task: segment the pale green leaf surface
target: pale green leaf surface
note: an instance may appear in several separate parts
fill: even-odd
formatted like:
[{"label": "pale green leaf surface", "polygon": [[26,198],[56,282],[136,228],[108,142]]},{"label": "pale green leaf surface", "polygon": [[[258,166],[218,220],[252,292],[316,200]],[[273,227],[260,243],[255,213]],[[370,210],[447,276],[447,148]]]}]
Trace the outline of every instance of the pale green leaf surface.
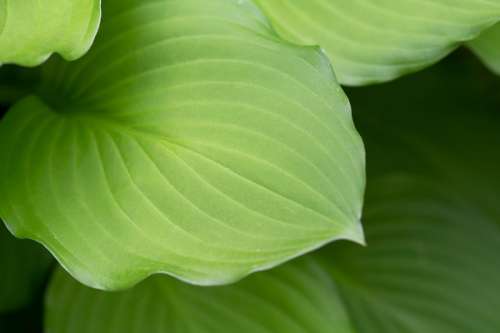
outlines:
[{"label": "pale green leaf surface", "polygon": [[[260,333],[295,332],[290,323],[307,323],[312,321],[316,324],[300,326],[298,332],[321,333],[495,333],[500,330],[500,290],[498,283],[500,276],[500,210],[498,204],[500,181],[498,166],[500,141],[498,108],[500,99],[490,91],[500,88],[500,80],[490,81],[491,75],[470,75],[467,63],[460,61],[455,65],[446,65],[387,86],[349,91],[356,109],[361,132],[367,140],[369,182],[364,217],[368,246],[363,248],[342,241],[274,270],[256,274],[232,286],[202,289],[177,283],[167,278],[149,279],[133,290],[118,294],[98,292],[80,285],[60,271],[53,278],[46,302],[46,329],[54,333],[124,332],[199,332],[203,333],[244,332]],[[160,288],[170,288],[164,295]]]},{"label": "pale green leaf surface", "polygon": [[47,274],[52,261],[51,255],[39,245],[31,241],[15,239],[4,226],[2,221],[0,221],[0,313],[2,313],[16,310],[29,304],[37,294]]},{"label": "pale green leaf surface", "polygon": [[27,66],[34,66],[43,62],[54,52],[61,54],[65,59],[73,60],[83,55],[90,48],[98,29],[101,15],[100,0],[28,0],[16,1],[0,0],[0,63],[12,63]]},{"label": "pale green leaf surface", "polygon": [[272,21],[274,26],[283,37],[298,43],[310,45],[319,45],[325,49],[331,60],[338,78],[343,85],[361,85],[387,81],[428,66],[441,59],[463,42],[475,38],[480,32],[500,19],[500,2],[494,0],[327,0],[255,0]]},{"label": "pale green leaf surface", "polygon": [[70,63],[54,60],[47,64],[39,93],[20,101],[7,114],[0,126],[1,187],[11,189],[0,196],[0,215],[18,236],[35,239],[43,243],[76,278],[91,286],[108,289],[129,287],[152,273],[163,272],[196,284],[218,284],[232,282],[252,272],[268,268],[337,239],[363,240],[360,222],[364,184],[364,151],[362,142],[353,125],[348,100],[335,80],[326,57],[316,48],[294,46],[278,39],[256,7],[247,0],[111,1],[104,2],[103,13],[107,18],[92,50],[82,59]]},{"label": "pale green leaf surface", "polygon": [[488,68],[497,74],[500,74],[500,24],[497,24],[492,27],[484,32],[477,38],[468,43],[469,48],[481,59]]}]

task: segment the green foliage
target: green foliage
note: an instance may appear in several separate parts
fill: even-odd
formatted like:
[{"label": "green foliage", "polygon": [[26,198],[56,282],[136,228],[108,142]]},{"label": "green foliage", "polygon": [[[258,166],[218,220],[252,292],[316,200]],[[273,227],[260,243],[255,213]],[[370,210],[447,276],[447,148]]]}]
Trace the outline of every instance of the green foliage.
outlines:
[{"label": "green foliage", "polygon": [[[500,80],[479,63],[473,53],[494,73],[500,73],[500,3],[496,0],[351,0],[105,0],[102,5],[98,0],[0,1],[0,62],[39,67],[0,66],[0,215],[9,230],[0,225],[0,332],[42,332],[42,315],[46,333],[134,333],[138,332],[207,333],[495,333],[499,332],[500,282],[500,151]],[[435,63],[461,45],[466,46],[439,65],[421,73],[378,86],[346,89],[349,101],[339,84],[360,85],[391,80]],[[61,263],[48,280],[52,259],[50,252]],[[353,114],[364,142],[353,125]],[[364,143],[368,152],[365,172]]]},{"label": "green foliage", "polygon": [[[496,164],[486,165],[480,161],[500,159],[495,151],[500,144],[500,133],[494,130],[500,123],[500,116],[496,111],[500,99],[492,97],[489,88],[500,88],[499,80],[493,85],[478,86],[461,79],[468,65],[460,60],[456,65],[442,66],[431,72],[387,86],[349,92],[358,114],[360,128],[368,148],[369,181],[364,220],[368,246],[364,248],[345,242],[339,242],[274,270],[254,275],[235,285],[213,288],[191,286],[160,276],[147,280],[131,290],[119,293],[108,293],[92,290],[79,284],[60,270],[53,277],[47,298],[46,330],[55,333],[132,332],[291,332],[374,333],[405,332],[468,333],[472,332],[495,333],[500,327],[500,319],[496,312],[500,305],[497,283],[500,272],[500,260],[497,255],[500,250],[499,208],[495,199],[500,196],[500,176]],[[481,102],[481,108],[471,113],[471,107]],[[478,79],[482,75],[470,74],[472,79]],[[413,93],[415,87],[420,87],[420,94]],[[471,135],[463,136],[465,129]]]},{"label": "green foliage", "polygon": [[269,272],[256,274],[235,285],[209,288],[192,286],[163,276],[153,277],[130,290],[117,293],[105,293],[82,286],[61,270],[57,271],[50,285],[46,302],[46,331],[55,333],[70,332],[77,333],[106,332],[121,332],[126,333],[147,331],[151,333],[206,332],[239,332],[243,333],[260,332],[287,332],[291,333],[335,331],[341,333],[352,332],[349,322],[335,286],[315,258],[302,258],[291,264],[287,264]]},{"label": "green foliage", "polygon": [[479,37],[472,41],[468,44],[472,51],[477,54],[490,69],[495,73],[500,74],[500,24],[497,24],[492,27],[484,32]]},{"label": "green foliage", "polygon": [[33,297],[41,287],[52,262],[51,256],[38,245],[32,242],[26,241],[18,241],[6,230],[2,223],[0,223],[0,307],[0,313],[10,312],[26,306],[31,302]]},{"label": "green foliage", "polygon": [[20,101],[11,108],[0,126],[0,155],[5,162],[0,166],[0,187],[12,189],[0,195],[0,214],[17,236],[35,239],[43,243],[76,278],[91,286],[106,289],[127,288],[153,273],[163,272],[193,283],[206,285],[232,282],[254,271],[265,269],[339,238],[363,242],[360,222],[364,184],[364,152],[362,143],[353,125],[347,99],[333,77],[329,63],[317,48],[299,47],[279,41],[250,2],[219,0],[201,6],[202,0],[137,2],[107,1],[102,12],[108,17],[92,50],[80,60],[71,63],[55,60],[46,65],[39,92]]},{"label": "green foliage", "polygon": [[368,185],[364,215],[364,225],[368,246],[364,248],[353,247],[348,244],[334,244],[327,249],[326,257],[358,331],[372,333],[401,332],[462,333],[475,332],[494,333],[500,329],[500,319],[496,312],[500,305],[498,282],[500,275],[500,210],[498,204],[500,193],[499,149],[500,133],[499,95],[495,93],[500,87],[500,81],[458,56],[451,61],[420,75],[386,85],[362,90],[354,89],[347,91],[357,112],[357,124],[366,143],[368,154]]},{"label": "green foliage", "polygon": [[70,61],[83,55],[90,47],[98,29],[100,18],[100,0],[28,0],[16,1],[0,0],[0,63],[13,63],[26,66],[35,66],[46,60],[52,52],[57,52]]},{"label": "green foliage", "polygon": [[362,85],[390,80],[405,74],[417,71],[438,61],[459,46],[461,42],[473,39],[483,30],[500,19],[500,1],[468,0],[438,0],[426,1],[404,0],[384,0],[380,1],[364,0],[255,0],[271,20],[274,26],[283,37],[300,44],[319,45],[325,49],[331,60],[341,83],[349,85]]}]

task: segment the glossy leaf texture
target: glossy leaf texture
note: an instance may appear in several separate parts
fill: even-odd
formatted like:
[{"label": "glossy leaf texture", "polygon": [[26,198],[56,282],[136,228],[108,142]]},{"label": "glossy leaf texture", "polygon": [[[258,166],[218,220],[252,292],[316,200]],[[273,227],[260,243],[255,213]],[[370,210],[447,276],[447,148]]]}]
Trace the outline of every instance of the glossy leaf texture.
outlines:
[{"label": "glossy leaf texture", "polygon": [[443,58],[463,42],[475,38],[482,31],[500,19],[500,2],[493,0],[435,0],[429,1],[407,0],[255,0],[272,21],[274,26],[283,37],[300,44],[319,45],[325,49],[331,60],[340,83],[348,85],[362,85],[387,81],[408,73],[414,72],[432,64]]},{"label": "glossy leaf texture", "polygon": [[[214,288],[202,288],[184,285],[164,277],[147,280],[133,290],[118,294],[95,291],[78,284],[61,271],[54,276],[46,301],[46,330],[54,333],[123,332],[197,332],[201,333],[224,332],[397,333],[494,333],[500,331],[500,319],[496,311],[500,306],[500,290],[498,284],[500,276],[500,226],[498,161],[500,157],[497,150],[500,143],[498,106],[500,101],[491,91],[500,88],[500,81],[487,73],[469,74],[469,64],[455,59],[456,63],[449,63],[390,85],[349,91],[356,110],[361,132],[367,141],[369,181],[364,221],[368,247],[361,247],[345,242],[337,242],[321,250],[273,270],[256,274],[234,285]],[[419,94],[413,93],[419,87]]]},{"label": "glossy leaf texture", "polygon": [[42,285],[47,276],[50,266],[53,261],[49,253],[43,249],[40,245],[28,240],[21,240],[15,239],[0,221],[0,314],[17,310],[28,305],[41,290]]},{"label": "glossy leaf texture", "polygon": [[40,91],[16,104],[7,114],[0,126],[1,187],[11,190],[0,195],[0,214],[17,235],[41,241],[77,279],[91,286],[106,289],[127,288],[153,273],[163,272],[192,283],[207,285],[232,282],[252,272],[268,268],[337,239],[364,241],[360,221],[365,177],[363,144],[354,127],[347,98],[335,80],[327,58],[316,48],[295,46],[278,39],[256,7],[250,1],[228,0],[193,0],[127,1],[110,0],[104,3],[103,13],[107,18],[92,50],[81,60],[69,63],[56,60],[47,64]]},{"label": "glossy leaf texture", "polygon": [[468,43],[469,48],[482,60],[487,67],[495,73],[500,75],[500,24],[497,24],[492,27],[484,32],[477,38]]},{"label": "glossy leaf texture", "polygon": [[30,0],[16,1],[0,0],[0,63],[11,63],[26,66],[35,66],[45,61],[52,53],[57,52],[69,61],[80,57],[90,48],[98,29],[101,15],[100,0]]}]

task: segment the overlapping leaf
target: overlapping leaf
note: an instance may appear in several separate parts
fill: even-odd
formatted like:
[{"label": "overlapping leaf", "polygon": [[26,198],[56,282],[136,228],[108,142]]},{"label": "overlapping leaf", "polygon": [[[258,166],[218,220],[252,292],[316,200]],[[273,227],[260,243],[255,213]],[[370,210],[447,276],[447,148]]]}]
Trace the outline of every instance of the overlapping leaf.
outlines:
[{"label": "overlapping leaf", "polygon": [[360,85],[390,80],[407,73],[415,71],[438,61],[463,42],[471,39],[500,19],[500,2],[493,0],[434,0],[430,1],[406,0],[351,0],[256,0],[270,18],[281,35],[295,42],[306,44],[319,45],[325,49],[331,59],[340,82],[349,85]]},{"label": "overlapping leaf", "polygon": [[32,66],[37,65],[44,61],[55,51],[68,60],[72,60],[81,56],[89,49],[97,32],[100,20],[100,0],[30,0],[16,1],[0,0],[0,63],[13,63],[26,66]]},{"label": "overlapping leaf", "polygon": [[304,333],[326,332],[347,333],[352,332],[347,316],[339,299],[336,288],[327,274],[313,258],[300,259],[296,262],[282,266],[270,272],[256,274],[235,285],[219,287],[195,287],[163,276],[153,277],[130,290],[117,293],[106,293],[83,287],[61,270],[56,273],[52,281],[46,303],[47,312],[45,328],[47,332],[61,333],[66,332],[82,333],[99,332],[148,332],[152,333],[169,332],[173,333],[184,332],[210,333],[239,332],[244,333],[275,332]]},{"label": "overlapping leaf", "polygon": [[474,53],[476,53],[481,60],[495,73],[500,74],[500,24],[497,24],[492,27],[484,32],[476,39],[468,43],[468,45]]},{"label": "overlapping leaf", "polygon": [[110,289],[128,287],[154,272],[164,272],[196,284],[216,284],[230,282],[257,270],[265,269],[339,238],[363,241],[360,220],[364,182],[364,153],[362,143],[354,128],[347,99],[334,79],[329,63],[318,48],[299,47],[280,41],[255,6],[248,1],[230,0],[195,0],[125,1],[111,0],[104,3],[103,14],[107,17],[93,49],[81,60],[69,63],[56,60],[47,64],[40,92],[15,104],[0,125],[1,188],[11,189],[0,196],[0,214],[18,236],[36,239],[45,244],[75,277],[92,286]]},{"label": "overlapping leaf", "polygon": [[16,240],[6,229],[0,220],[0,313],[16,310],[29,304],[35,295],[40,292],[41,285],[48,272],[48,269],[52,261],[51,256],[39,245],[33,242],[25,240]]},{"label": "overlapping leaf", "polygon": [[[445,64],[435,70],[388,86],[351,91],[353,103],[362,113],[358,114],[362,133],[366,137],[369,154],[369,182],[364,224],[369,245],[365,248],[339,242],[309,256],[272,271],[257,274],[235,285],[216,288],[200,288],[184,285],[165,277],[147,280],[131,291],[115,294],[94,291],[80,285],[61,272],[54,277],[47,300],[46,329],[55,333],[81,333],[106,331],[135,332],[225,332],[398,333],[494,333],[500,331],[500,318],[497,313],[500,303],[498,283],[500,276],[500,211],[498,207],[500,180],[498,167],[500,135],[496,129],[500,123],[498,108],[500,101],[489,89],[500,89],[500,80],[493,85],[485,83],[484,76],[467,76],[469,66],[461,61],[455,65]],[[419,94],[413,93],[419,87]]]},{"label": "overlapping leaf", "polygon": [[464,333],[475,331],[492,333],[498,331],[500,323],[496,310],[500,305],[497,281],[500,276],[499,261],[496,255],[500,249],[500,234],[498,226],[498,216],[471,204],[464,198],[444,189],[444,185],[432,180],[406,175],[400,175],[379,179],[372,183],[367,200],[370,205],[365,212],[367,223],[367,236],[371,244],[367,251],[359,251],[348,246],[341,247],[331,246],[329,254],[324,254],[330,265],[332,274],[345,298],[346,308],[358,332],[376,333],[397,332]]},{"label": "overlapping leaf", "polygon": [[[363,111],[358,122],[369,152],[369,181],[364,216],[368,247],[361,251],[348,245],[330,247],[324,255],[328,258],[333,275],[346,302],[348,311],[359,332],[421,332],[438,333],[497,332],[500,328],[500,319],[495,311],[500,305],[500,290],[497,285],[500,275],[500,213],[498,202],[500,195],[499,146],[500,100],[494,92],[500,88],[500,82],[478,70],[479,66],[455,59],[432,71],[408,80],[361,91],[355,89],[349,92],[355,108]],[[379,103],[372,103],[374,95],[379,99]]]}]

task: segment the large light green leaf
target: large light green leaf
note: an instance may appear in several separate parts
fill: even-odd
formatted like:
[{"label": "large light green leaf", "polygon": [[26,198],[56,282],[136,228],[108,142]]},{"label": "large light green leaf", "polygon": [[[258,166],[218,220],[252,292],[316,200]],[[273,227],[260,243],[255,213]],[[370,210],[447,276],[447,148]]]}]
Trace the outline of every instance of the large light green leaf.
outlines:
[{"label": "large light green leaf", "polygon": [[[468,63],[459,61],[390,85],[351,91],[352,101],[357,108],[361,132],[367,139],[369,181],[364,221],[368,246],[362,247],[340,242],[272,271],[259,273],[234,285],[216,288],[201,288],[180,284],[164,277],[147,280],[133,290],[118,294],[98,292],[80,285],[60,271],[53,278],[47,299],[46,329],[54,333],[116,332],[227,332],[394,333],[495,333],[500,331],[500,318],[497,313],[500,306],[500,209],[498,205],[500,194],[499,160],[500,132],[499,98],[489,92],[500,89],[500,81],[484,75],[470,75]],[[295,329],[289,323],[298,323]]]},{"label": "large light green leaf", "polygon": [[468,45],[474,53],[478,55],[488,68],[490,68],[494,73],[500,74],[500,24],[497,24],[492,27],[484,32],[476,39],[468,43]]},{"label": "large light green leaf", "polygon": [[29,304],[38,292],[48,272],[48,269],[52,261],[50,254],[44,250],[41,246],[31,241],[15,239],[6,229],[0,220],[0,313],[16,310]]},{"label": "large light green leaf", "polygon": [[55,61],[48,63],[40,92],[17,103],[7,114],[0,126],[0,186],[11,190],[0,195],[0,214],[17,236],[35,239],[46,245],[66,268],[81,281],[94,287],[110,289],[128,287],[154,272],[164,272],[196,284],[217,284],[231,282],[255,271],[265,269],[339,238],[363,241],[360,219],[364,184],[364,152],[362,143],[354,128],[347,99],[334,79],[329,63],[317,48],[299,47],[280,41],[270,29],[266,21],[249,1],[229,0],[110,1],[104,3],[103,12],[107,18],[92,50],[81,60],[69,63]]},{"label": "large light green leaf", "polygon": [[15,1],[0,0],[0,63],[13,63],[28,66],[38,65],[49,57],[51,53],[57,52],[70,61],[83,55],[90,47],[98,29],[100,18],[100,0],[29,0]]},{"label": "large light green leaf", "polygon": [[281,35],[295,42],[306,44],[321,45],[329,55],[340,82],[349,85],[359,85],[387,81],[408,73],[413,72],[438,61],[464,41],[474,39],[481,31],[500,19],[500,2],[495,0],[348,0],[255,0],[270,18]]}]

